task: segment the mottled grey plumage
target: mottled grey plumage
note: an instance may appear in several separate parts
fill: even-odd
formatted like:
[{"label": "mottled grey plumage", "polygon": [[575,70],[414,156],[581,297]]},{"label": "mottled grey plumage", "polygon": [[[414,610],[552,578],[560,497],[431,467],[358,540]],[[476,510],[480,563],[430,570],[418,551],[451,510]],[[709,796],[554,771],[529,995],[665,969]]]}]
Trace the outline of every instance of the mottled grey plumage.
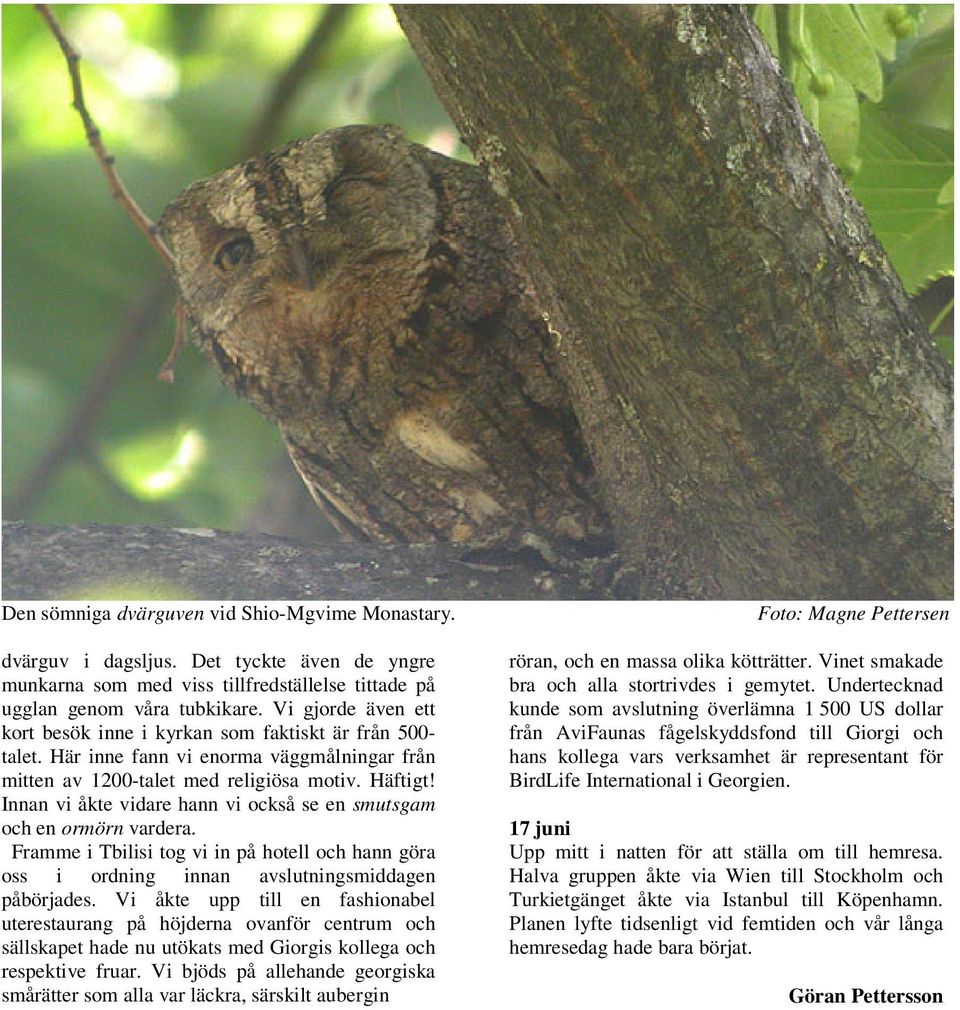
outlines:
[{"label": "mottled grey plumage", "polygon": [[413,542],[444,540],[470,543],[519,545],[532,533],[557,544],[610,533],[577,422],[555,370],[547,328],[522,296],[511,241],[480,170],[408,142],[395,129],[352,126],[320,134],[244,163],[187,188],[162,214],[160,231],[173,252],[180,291],[199,342],[229,384],[279,425],[292,459],[318,504],[343,534]]}]

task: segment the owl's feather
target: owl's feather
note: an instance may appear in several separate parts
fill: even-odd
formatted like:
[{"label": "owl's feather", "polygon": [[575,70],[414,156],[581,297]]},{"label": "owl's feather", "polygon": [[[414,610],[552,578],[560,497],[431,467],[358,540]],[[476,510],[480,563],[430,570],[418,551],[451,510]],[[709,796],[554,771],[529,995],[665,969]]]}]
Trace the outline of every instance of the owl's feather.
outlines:
[{"label": "owl's feather", "polygon": [[521,295],[511,239],[480,170],[407,142],[395,129],[357,126],[330,131],[256,158],[189,187],[163,212],[160,232],[174,253],[180,290],[199,342],[228,384],[279,425],[292,460],[321,509],[345,536],[412,542],[444,540],[481,544],[518,543],[530,532],[574,540],[610,532],[577,421],[556,371],[550,339],[542,322]]}]

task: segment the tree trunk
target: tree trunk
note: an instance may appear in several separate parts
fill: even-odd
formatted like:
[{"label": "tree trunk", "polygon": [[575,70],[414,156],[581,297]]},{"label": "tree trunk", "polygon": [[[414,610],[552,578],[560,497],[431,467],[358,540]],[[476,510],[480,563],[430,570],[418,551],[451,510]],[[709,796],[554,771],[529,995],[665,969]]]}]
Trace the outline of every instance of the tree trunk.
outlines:
[{"label": "tree trunk", "polygon": [[398,5],[398,16],[433,84],[506,206],[535,291],[563,354],[565,375],[608,497],[621,548],[647,586],[668,596],[715,598],[944,598],[952,596],[952,380],[859,207],[830,162],[758,33],[740,6]]}]

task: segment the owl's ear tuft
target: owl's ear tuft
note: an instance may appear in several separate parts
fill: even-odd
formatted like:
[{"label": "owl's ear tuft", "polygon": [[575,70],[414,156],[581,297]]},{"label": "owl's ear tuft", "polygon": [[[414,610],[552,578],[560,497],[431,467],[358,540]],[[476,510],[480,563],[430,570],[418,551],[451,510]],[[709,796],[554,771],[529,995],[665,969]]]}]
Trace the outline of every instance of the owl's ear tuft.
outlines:
[{"label": "owl's ear tuft", "polygon": [[409,146],[400,130],[393,126],[373,127],[356,126],[334,131],[337,135],[337,157],[341,175],[368,177],[372,180],[385,179],[408,155]]}]

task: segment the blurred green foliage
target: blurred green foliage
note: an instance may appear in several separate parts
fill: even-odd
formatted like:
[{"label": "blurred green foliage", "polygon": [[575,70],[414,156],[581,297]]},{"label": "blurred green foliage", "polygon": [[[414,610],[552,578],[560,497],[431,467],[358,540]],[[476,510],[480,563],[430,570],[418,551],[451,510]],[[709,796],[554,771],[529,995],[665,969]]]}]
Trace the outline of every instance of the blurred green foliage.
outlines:
[{"label": "blurred green foliage", "polygon": [[[3,5],[3,480],[5,513],[86,394],[92,378],[124,327],[125,315],[163,275],[157,257],[110,196],[71,106],[64,58],[32,5]],[[130,191],[153,218],[184,185],[238,161],[275,84],[328,10],[324,5],[57,5],[53,9],[79,51],[87,103]],[[182,354],[173,387],[155,381],[174,334],[172,318],[165,309],[149,318],[136,355],[103,399],[102,410],[78,450],[68,452],[41,493],[30,502],[24,517],[41,522],[101,522],[241,528],[261,495],[273,462],[284,455],[276,430],[221,386],[216,375],[193,348]],[[452,153],[457,137],[387,6],[350,6],[272,133],[271,145],[350,122],[393,122],[419,142],[432,141]]]},{"label": "blurred green foliage", "polygon": [[[164,276],[156,256],[110,196],[72,108],[63,57],[32,5],[3,5],[3,485],[6,516],[65,426],[85,402],[104,359],[125,339],[137,351],[106,381],[82,440],[48,468],[49,479],[22,514],[37,522],[99,522],[242,528],[261,497],[274,462],[284,455],[275,429],[221,386],[214,372],[193,349],[182,355],[173,387],[155,381],[173,337],[170,313],[157,310],[132,328],[129,319]],[[84,59],[81,65],[87,102],[128,187],[153,218],[188,183],[237,162],[278,80],[330,8],[320,5],[76,5],[53,8]],[[809,58],[795,62],[798,92],[818,73],[843,100],[827,115],[828,95],[807,94],[806,109],[847,171],[895,260],[899,242],[917,262],[901,255],[898,267],[914,281],[943,271],[942,222],[952,219],[952,83],[952,38],[941,15],[906,13],[921,28],[902,40],[889,22],[859,18],[853,49],[844,15],[809,8],[799,31]],[[272,126],[271,145],[351,122],[394,122],[415,140],[467,157],[387,6],[349,6],[285,112]],[[920,222],[905,216],[901,203],[918,185],[933,192],[941,216],[932,232],[926,206]],[[761,5],[756,15],[777,41],[777,8]],[[861,115],[862,94],[874,100],[886,91],[876,116]],[[858,58],[845,64],[848,48]]]}]

